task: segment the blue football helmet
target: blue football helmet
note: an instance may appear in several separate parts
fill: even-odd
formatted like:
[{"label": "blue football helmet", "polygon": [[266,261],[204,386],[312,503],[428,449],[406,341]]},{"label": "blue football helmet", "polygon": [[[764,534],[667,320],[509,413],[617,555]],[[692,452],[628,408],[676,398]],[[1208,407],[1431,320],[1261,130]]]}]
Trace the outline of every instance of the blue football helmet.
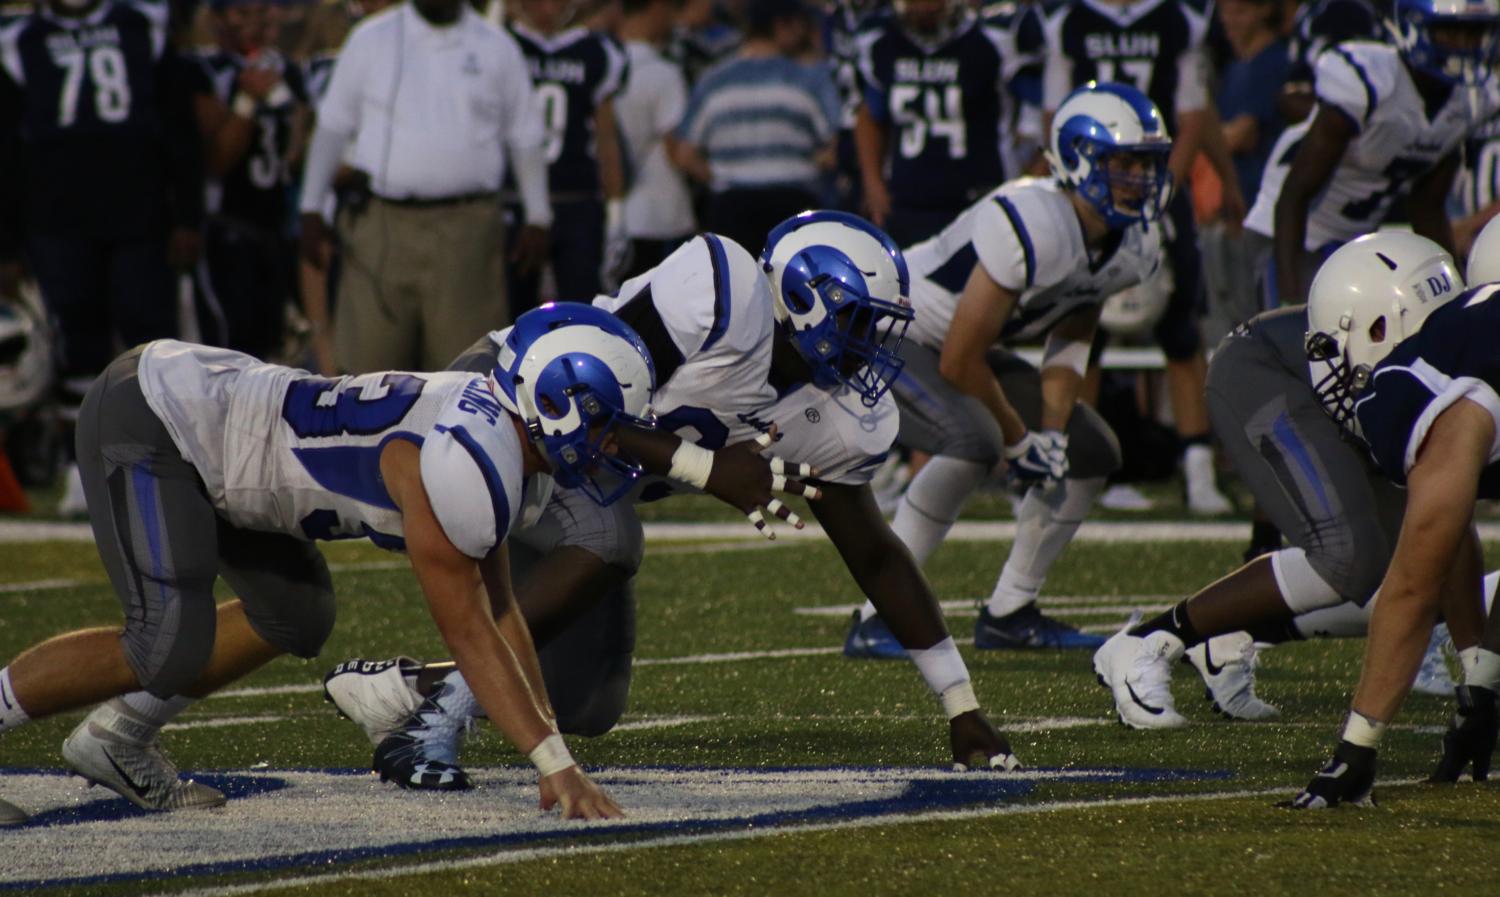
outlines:
[{"label": "blue football helmet", "polygon": [[873,407],[890,387],[904,363],[897,353],[914,314],[908,299],[910,280],[905,258],[889,236],[861,217],[837,211],[807,211],[786,220],[771,231],[760,261],[769,278],[779,321],[789,326],[796,349],[812,368],[815,385],[826,389],[844,385],[858,392],[865,407]]},{"label": "blue football helmet", "polygon": [[578,489],[603,506],[622,497],[643,473],[637,461],[604,450],[607,438],[620,424],[653,429],[656,423],[650,405],[656,387],[654,367],[649,351],[635,331],[613,314],[584,303],[553,303],[528,311],[498,336],[501,346],[491,377],[499,403],[520,417],[537,450],[551,463],[557,484]]},{"label": "blue football helmet", "polygon": [[1090,82],[1070,93],[1054,115],[1047,158],[1054,176],[1089,202],[1112,228],[1125,228],[1133,223],[1157,221],[1170,198],[1170,177],[1166,165],[1173,145],[1159,110],[1143,92],[1125,84]]},{"label": "blue football helmet", "polygon": [[1476,85],[1485,81],[1492,72],[1500,26],[1500,0],[1395,0],[1391,16],[1384,22],[1394,44],[1413,67],[1448,83]]}]

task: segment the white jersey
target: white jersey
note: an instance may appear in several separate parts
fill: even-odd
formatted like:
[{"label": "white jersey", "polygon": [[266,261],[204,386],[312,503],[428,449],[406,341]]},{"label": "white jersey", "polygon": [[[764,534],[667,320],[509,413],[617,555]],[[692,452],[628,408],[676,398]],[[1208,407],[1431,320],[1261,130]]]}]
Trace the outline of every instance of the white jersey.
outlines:
[{"label": "white jersey", "polygon": [[308,539],[368,538],[385,549],[404,550],[403,517],[385,489],[378,464],[382,447],[392,439],[406,439],[420,446],[420,475],[436,517],[451,543],[469,557],[482,558],[505,538],[522,503],[522,448],[509,414],[499,405],[484,376],[460,372],[421,374],[385,372],[338,378],[322,378],[300,370],[263,363],[242,353],[167,340],[151,343],[140,356],[139,375],[144,396],[185,458],[197,469],[217,510],[230,524],[249,529],[284,533]]},{"label": "white jersey", "polygon": [[1161,261],[1161,230],[1155,225],[1129,227],[1120,232],[1118,247],[1097,260],[1091,257],[1076,210],[1063,188],[1053,179],[1024,178],[1006,183],[970,207],[937,235],[904,252],[912,278],[911,299],[915,314],[907,337],[926,347],[941,349],[961,295],[976,261],[999,286],[1018,295],[1018,303],[1000,336],[1007,343],[1037,340],[1075,309],[1101,303],[1112,294],[1141,282],[1155,272]]},{"label": "white jersey", "polygon": [[754,412],[775,402],[777,393],[768,383],[774,327],[770,286],[752,255],[732,240],[706,233],[687,242],[654,268],[625,282],[616,296],[598,296],[593,304],[619,315],[643,337],[655,363],[658,385],[652,404],[660,427],[711,450],[752,438],[761,431],[751,420]]},{"label": "white jersey", "polygon": [[818,472],[818,481],[856,486],[868,483],[891,449],[899,429],[899,412],[894,398],[888,391],[873,408],[865,407],[858,392],[846,387],[823,389],[811,384],[800,384],[756,416],[763,421],[776,424],[779,436],[771,451],[790,462],[811,464]]},{"label": "white jersey", "polygon": [[[1349,41],[1332,46],[1316,57],[1314,82],[1319,108],[1331,107],[1346,115],[1357,131],[1324,188],[1313,198],[1307,214],[1305,249],[1314,253],[1378,229],[1395,199],[1407,192],[1413,182],[1455,149],[1476,126],[1500,109],[1494,84],[1489,84],[1476,95],[1479,109],[1472,108],[1469,91],[1455,87],[1443,105],[1431,115],[1396,47],[1368,41]],[[1275,204],[1292,162],[1315,115],[1283,131],[1268,159],[1257,197],[1245,221],[1245,227],[1269,238],[1273,233]]]}]

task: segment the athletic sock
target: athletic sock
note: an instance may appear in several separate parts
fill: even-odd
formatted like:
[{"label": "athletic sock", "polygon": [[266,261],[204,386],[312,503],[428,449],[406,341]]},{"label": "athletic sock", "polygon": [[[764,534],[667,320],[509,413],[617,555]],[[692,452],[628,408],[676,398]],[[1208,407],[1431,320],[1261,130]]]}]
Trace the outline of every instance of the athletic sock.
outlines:
[{"label": "athletic sock", "polygon": [[148,744],[154,740],[161,728],[194,703],[196,699],[183,696],[175,696],[165,699],[158,698],[144,691],[138,691],[109,700],[90,713],[88,720],[117,735],[139,744]]},{"label": "athletic sock", "polygon": [[11,679],[10,670],[8,666],[0,670],[0,733],[20,727],[30,721],[30,717],[21,705],[15,694]]},{"label": "athletic sock", "polygon": [[988,474],[989,466],[977,462],[939,455],[931,459],[913,479],[901,500],[891,528],[910,551],[919,566],[923,565],[940,544],[975,490]]},{"label": "athletic sock", "polygon": [[1184,599],[1169,610],[1136,626],[1130,633],[1132,636],[1143,637],[1157,631],[1166,631],[1177,637],[1185,647],[1192,647],[1204,640],[1189,619],[1187,611],[1188,600]]},{"label": "athletic sock", "polygon": [[986,606],[991,616],[1006,616],[1034,603],[1050,570],[1071,541],[1105,485],[1105,477],[1076,479],[1067,478],[1050,490],[1035,488],[1028,490],[1017,513],[1017,535],[1005,565]]},{"label": "athletic sock", "polygon": [[1263,623],[1247,628],[1247,632],[1255,642],[1265,644],[1282,644],[1288,642],[1304,640],[1304,636],[1298,628],[1294,619],[1286,619]]}]

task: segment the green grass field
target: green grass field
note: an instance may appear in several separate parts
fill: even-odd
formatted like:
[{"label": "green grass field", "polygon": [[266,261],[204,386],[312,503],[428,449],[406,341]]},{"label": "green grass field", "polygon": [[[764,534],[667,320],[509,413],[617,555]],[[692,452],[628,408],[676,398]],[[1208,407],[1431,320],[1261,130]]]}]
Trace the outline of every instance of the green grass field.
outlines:
[{"label": "green grass field", "polygon": [[[44,888],[35,892],[92,894],[273,892],[319,895],[496,894],[1049,894],[1495,894],[1500,888],[1500,786],[1387,784],[1377,789],[1379,808],[1300,815],[1271,807],[1306,781],[1330,750],[1360,661],[1361,641],[1295,644],[1264,653],[1258,692],[1285,713],[1272,725],[1214,719],[1191,667],[1175,673],[1177,703],[1195,725],[1167,733],[1134,733],[1114,724],[1110,698],[1095,684],[1087,654],[965,652],[981,699],[1029,767],[1061,771],[1000,799],[965,791],[922,819],[833,813],[811,823],[612,834],[579,826],[540,845],[464,845],[253,872],[161,873],[144,880]],[[649,551],[639,582],[638,658],[658,661],[637,666],[627,730],[572,746],[592,769],[655,766],[702,768],[887,767],[920,773],[945,767],[946,735],[939,708],[908,663],[851,662],[830,651],[711,662],[703,654],[837,647],[848,623],[842,616],[798,614],[798,608],[855,603],[854,590],[830,546],[798,543],[769,550],[702,551],[682,544]],[[320,661],[279,660],[241,684],[251,692],[207,700],[193,707],[162,740],[182,768],[202,773],[255,768],[360,768],[369,762],[369,744],[312,689],[328,666],[349,656],[442,656],[412,576],[372,549],[339,544],[330,548],[339,596],[339,624]],[[1233,568],[1242,545],[1226,543],[1116,544],[1075,544],[1046,587],[1074,622],[1097,627],[1119,625],[1130,597],[1182,595]],[[0,653],[8,658],[36,640],[80,625],[117,623],[119,610],[87,543],[0,544]],[[1383,780],[1418,780],[1435,760],[1448,702],[1414,694],[1382,751]],[[41,844],[57,853],[57,879],[112,872],[107,850],[80,866],[73,852],[92,851],[160,821],[128,814],[118,822],[50,826]],[[928,569],[941,598],[987,595],[1007,547],[1004,543],[955,543],[941,548]],[[59,743],[81,716],[73,713],[5,735],[0,750],[6,768],[59,768]],[[485,781],[525,762],[487,725],[469,739],[464,758],[486,795],[510,793]],[[442,818],[442,797],[371,791],[412,811],[412,820],[391,812],[387,825],[420,834],[424,817]],[[187,835],[234,840],[241,817],[230,807],[191,814]],[[1082,780],[1068,773],[1103,768],[1209,772],[1156,781]],[[13,835],[0,833],[0,889],[34,879],[3,859]],[[955,636],[971,635],[972,614],[952,613]],[[249,800],[274,808],[277,794]],[[72,580],[34,589],[15,584]]]}]

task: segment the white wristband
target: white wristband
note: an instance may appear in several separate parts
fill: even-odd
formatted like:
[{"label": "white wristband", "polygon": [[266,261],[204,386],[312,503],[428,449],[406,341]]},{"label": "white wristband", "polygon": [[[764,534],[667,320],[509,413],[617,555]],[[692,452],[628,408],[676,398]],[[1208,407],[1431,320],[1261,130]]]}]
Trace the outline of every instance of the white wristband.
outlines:
[{"label": "white wristband", "polygon": [[1500,690],[1500,654],[1475,646],[1458,652],[1463,671],[1463,684],[1482,687],[1493,691]]},{"label": "white wristband", "polygon": [[624,232],[624,199],[611,199],[606,201],[605,208],[606,234],[614,234]]},{"label": "white wristband", "polygon": [[548,736],[529,753],[529,758],[539,771],[540,776],[544,778],[574,766],[576,762],[567,748],[561,735],[555,733]]},{"label": "white wristband", "polygon": [[714,457],[713,452],[683,440],[672,456],[669,477],[701,490],[706,488],[712,468]]},{"label": "white wristband", "polygon": [[950,687],[943,692],[941,697],[945,711],[949,720],[968,712],[978,710],[980,706],[973,689],[971,681],[965,681]]},{"label": "white wristband", "polygon": [[1362,747],[1377,748],[1387,725],[1372,719],[1356,711],[1351,711],[1342,735],[1343,740]]},{"label": "white wristband", "polygon": [[252,119],[254,116],[258,107],[257,101],[247,93],[239,93],[232,103],[231,110],[234,115],[241,118]]}]

